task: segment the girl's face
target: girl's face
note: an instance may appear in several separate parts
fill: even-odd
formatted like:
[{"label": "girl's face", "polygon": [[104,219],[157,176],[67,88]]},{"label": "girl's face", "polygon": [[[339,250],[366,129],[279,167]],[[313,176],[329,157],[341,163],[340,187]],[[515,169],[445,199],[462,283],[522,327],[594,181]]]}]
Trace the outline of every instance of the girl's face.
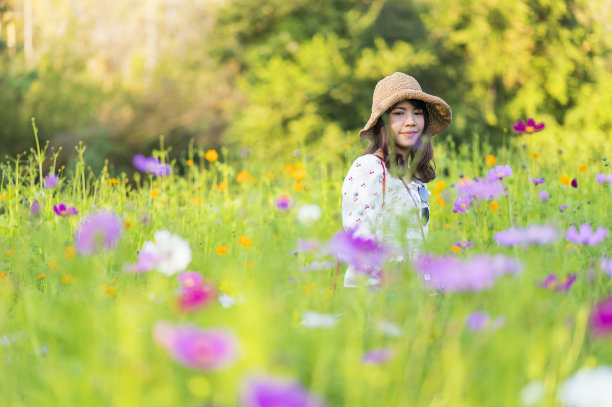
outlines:
[{"label": "girl's face", "polygon": [[423,134],[425,123],[425,112],[421,109],[416,107],[411,103],[407,101],[403,101],[393,107],[389,114],[389,123],[392,135],[397,149],[401,151],[410,150],[416,146]]}]

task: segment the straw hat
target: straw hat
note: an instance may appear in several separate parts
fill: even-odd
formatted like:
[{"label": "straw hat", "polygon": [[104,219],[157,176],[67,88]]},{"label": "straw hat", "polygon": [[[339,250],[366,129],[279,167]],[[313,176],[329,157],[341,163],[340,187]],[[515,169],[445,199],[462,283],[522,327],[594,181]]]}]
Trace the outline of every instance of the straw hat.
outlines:
[{"label": "straw hat", "polygon": [[432,135],[434,135],[441,132],[450,126],[452,119],[452,111],[448,104],[441,98],[423,92],[420,85],[413,77],[400,72],[395,73],[380,80],[376,85],[373,96],[372,113],[366,125],[359,133],[360,138],[370,137],[374,136],[372,129],[380,116],[397,103],[407,99],[417,99],[427,103],[427,107],[429,119],[429,125]]}]

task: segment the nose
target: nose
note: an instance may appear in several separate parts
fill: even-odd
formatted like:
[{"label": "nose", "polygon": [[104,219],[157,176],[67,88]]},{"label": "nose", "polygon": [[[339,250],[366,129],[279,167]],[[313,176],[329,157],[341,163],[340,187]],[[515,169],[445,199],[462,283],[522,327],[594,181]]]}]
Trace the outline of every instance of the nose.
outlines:
[{"label": "nose", "polygon": [[416,123],[415,122],[413,115],[414,114],[408,113],[405,120],[404,125],[409,126],[411,126]]}]

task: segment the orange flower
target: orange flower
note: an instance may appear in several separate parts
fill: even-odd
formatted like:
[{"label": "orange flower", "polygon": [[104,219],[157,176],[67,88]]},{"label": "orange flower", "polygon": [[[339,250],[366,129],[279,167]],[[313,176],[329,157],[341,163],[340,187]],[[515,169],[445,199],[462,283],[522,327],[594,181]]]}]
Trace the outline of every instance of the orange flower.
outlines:
[{"label": "orange flower", "polygon": [[242,170],[244,171],[242,171],[238,173],[236,178],[237,182],[241,184],[247,181],[249,181],[248,180],[250,176],[249,172]]},{"label": "orange flower", "polygon": [[488,165],[492,166],[496,163],[496,159],[494,155],[490,154],[486,156],[485,160]]},{"label": "orange flower", "polygon": [[560,179],[561,183],[563,183],[565,185],[569,185],[571,181],[570,177],[563,175],[565,176],[561,176]]},{"label": "orange flower", "polygon": [[131,227],[131,222],[127,221],[124,222],[124,227],[127,228]]},{"label": "orange flower", "polygon": [[350,145],[348,144],[347,143],[344,147],[345,151],[346,150],[350,149]]},{"label": "orange flower", "polygon": [[193,159],[188,159],[186,163],[187,166],[192,166],[194,163]]},{"label": "orange flower", "polygon": [[302,191],[304,189],[304,185],[299,181],[295,183],[293,187],[293,190],[298,191]]},{"label": "orange flower", "polygon": [[110,178],[108,181],[109,184],[119,184],[119,180],[115,178]]},{"label": "orange flower", "polygon": [[292,173],[295,169],[294,165],[292,164],[288,164],[284,167],[284,171],[288,173]]},{"label": "orange flower", "polygon": [[446,223],[444,224],[443,225],[444,228],[448,228],[452,225],[447,223]]},{"label": "orange flower", "polygon": [[159,194],[160,193],[158,189],[152,189],[150,194],[151,198],[154,198],[158,196]]},{"label": "orange flower", "polygon": [[266,173],[266,175],[265,175],[268,180],[269,178],[269,180],[273,178],[273,175],[270,173]]},{"label": "orange flower", "polygon": [[439,197],[435,197],[437,198],[435,199],[438,204],[442,207],[446,206],[445,205],[445,201],[442,198],[438,196]]},{"label": "orange flower", "polygon": [[228,253],[228,248],[227,246],[219,245],[217,248],[216,253],[219,255],[224,255]]},{"label": "orange flower", "polygon": [[439,190],[440,191],[444,190],[447,186],[445,182],[443,181],[438,181],[435,186],[435,190]]},{"label": "orange flower", "polygon": [[245,248],[250,248],[252,245],[252,240],[247,237],[243,235],[239,237],[239,244]]},{"label": "orange flower", "polygon": [[489,206],[492,211],[498,211],[499,209],[499,207],[498,203],[497,203],[493,201],[494,202],[491,202]]},{"label": "orange flower", "polygon": [[304,170],[300,169],[297,169],[291,173],[291,177],[296,180],[302,180],[306,177],[306,173]]},{"label": "orange flower", "polygon": [[194,205],[196,205],[200,204],[203,200],[203,198],[201,197],[196,197],[193,202],[194,202]]},{"label": "orange flower", "polygon": [[218,160],[218,153],[213,149],[206,151],[204,158],[210,162],[214,162]]},{"label": "orange flower", "polygon": [[104,294],[107,298],[113,298],[115,294],[115,288],[112,286],[110,286],[105,284],[101,286],[101,289]]},{"label": "orange flower", "polygon": [[42,273],[38,275],[37,280],[39,280],[46,279],[48,276],[46,274]]},{"label": "orange flower", "polygon": [[16,252],[17,251],[13,249],[9,249],[6,255],[8,257],[9,257],[15,254]]},{"label": "orange flower", "polygon": [[1,273],[0,271],[0,280],[5,279],[8,277],[7,273],[6,271],[2,271]]},{"label": "orange flower", "polygon": [[461,248],[455,245],[452,245],[450,249],[453,253],[458,254],[461,252]]},{"label": "orange flower", "polygon": [[57,262],[55,260],[51,260],[51,261],[47,263],[49,268],[52,270],[56,269],[57,265]]},{"label": "orange flower", "polygon": [[[252,269],[254,264],[254,261],[251,261],[247,262],[246,260],[241,263],[249,269]],[[249,281],[254,282],[252,279]]]},{"label": "orange flower", "polygon": [[64,254],[64,257],[69,260],[72,260],[75,254],[75,250],[74,247],[73,247],[69,246],[71,247],[66,247]]},{"label": "orange flower", "polygon": [[533,158],[537,158],[535,159],[539,158],[539,153],[535,152],[531,154]]},{"label": "orange flower", "polygon": [[67,284],[71,283],[75,280],[74,279],[71,273],[66,275],[62,275],[62,283]]},{"label": "orange flower", "polygon": [[584,172],[588,169],[587,168],[585,165],[581,165],[578,167],[578,171],[580,172]]},{"label": "orange flower", "polygon": [[225,182],[220,182],[222,183],[218,184],[216,188],[220,191],[225,191],[223,190],[227,189],[227,183]]}]

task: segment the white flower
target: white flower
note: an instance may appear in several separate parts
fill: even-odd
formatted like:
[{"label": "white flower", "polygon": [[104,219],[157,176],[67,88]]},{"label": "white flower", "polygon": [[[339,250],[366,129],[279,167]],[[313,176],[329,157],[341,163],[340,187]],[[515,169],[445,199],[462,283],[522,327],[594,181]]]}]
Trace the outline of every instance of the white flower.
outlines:
[{"label": "white flower", "polygon": [[319,205],[313,204],[308,204],[300,206],[297,210],[297,218],[299,222],[303,225],[308,226],[312,225],[320,219],[322,215],[322,210]]},{"label": "white flower", "polygon": [[541,401],[545,394],[545,387],[543,381],[531,381],[521,389],[520,398],[523,405],[529,406],[537,404]]},{"label": "white flower", "polygon": [[154,237],[154,242],[146,241],[139,252],[137,264],[125,266],[126,271],[138,273],[155,269],[168,276],[185,270],[191,261],[191,251],[188,242],[176,235],[171,234],[164,230],[155,232]]},{"label": "white flower", "polygon": [[402,329],[397,325],[391,322],[387,321],[381,321],[378,325],[378,330],[386,336],[393,337],[401,337],[402,335]]},{"label": "white flower", "polygon": [[562,385],[557,394],[559,400],[565,407],[612,407],[612,368],[608,366],[601,366],[591,369],[582,369],[566,380]]},{"label": "white flower", "polygon": [[234,305],[236,301],[230,296],[225,293],[223,293],[217,297],[219,301],[223,307],[224,308],[229,308]]},{"label": "white flower", "polygon": [[313,311],[307,311],[302,314],[301,326],[302,325],[309,328],[330,328],[336,325],[338,321],[338,317],[334,315],[330,314],[323,314]]}]

